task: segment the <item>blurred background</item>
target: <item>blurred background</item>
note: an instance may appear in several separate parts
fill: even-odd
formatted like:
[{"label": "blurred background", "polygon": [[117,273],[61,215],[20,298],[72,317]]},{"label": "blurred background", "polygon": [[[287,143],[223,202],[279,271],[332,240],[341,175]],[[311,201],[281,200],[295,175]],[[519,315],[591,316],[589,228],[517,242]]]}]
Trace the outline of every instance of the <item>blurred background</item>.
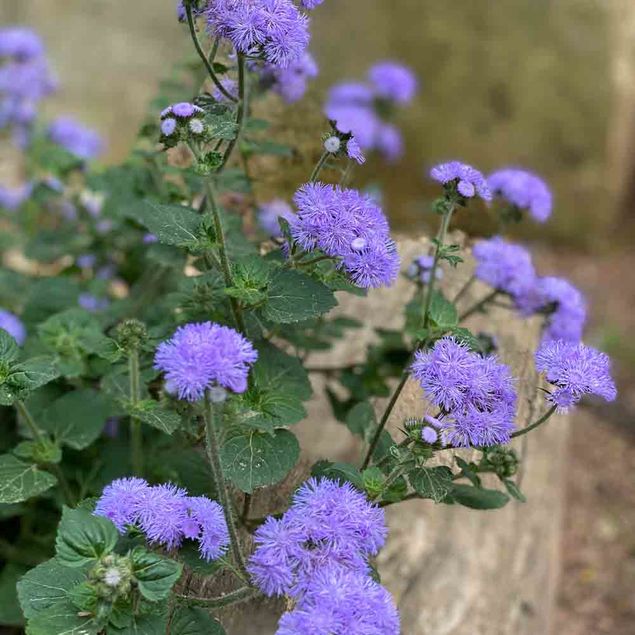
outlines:
[{"label": "blurred background", "polygon": [[[440,160],[458,158],[487,171],[513,163],[539,172],[553,186],[556,202],[554,217],[544,226],[524,224],[517,235],[533,245],[540,273],[567,276],[588,294],[592,317],[587,341],[608,351],[616,360],[621,399],[612,407],[578,409],[572,427],[567,509],[563,539],[564,565],[559,597],[560,615],[556,631],[561,635],[633,634],[635,619],[635,488],[632,475],[635,464],[635,255],[635,6],[634,0],[367,0],[327,0],[313,15],[313,51],[322,71],[303,107],[285,111],[285,121],[315,131],[304,122],[310,117],[320,124],[319,107],[327,89],[334,81],[363,78],[371,63],[390,56],[413,67],[423,86],[417,101],[398,115],[408,145],[405,159],[393,166],[373,162],[357,175],[358,182],[381,180],[386,189],[386,208],[396,228],[411,233],[425,230],[433,187],[424,180],[424,168]],[[175,20],[174,0],[0,0],[0,23],[29,25],[41,33],[61,82],[61,91],[45,105],[47,115],[74,114],[108,138],[108,163],[125,158],[159,84],[191,52],[185,28]],[[472,230],[487,232],[477,221],[468,219]]]}]

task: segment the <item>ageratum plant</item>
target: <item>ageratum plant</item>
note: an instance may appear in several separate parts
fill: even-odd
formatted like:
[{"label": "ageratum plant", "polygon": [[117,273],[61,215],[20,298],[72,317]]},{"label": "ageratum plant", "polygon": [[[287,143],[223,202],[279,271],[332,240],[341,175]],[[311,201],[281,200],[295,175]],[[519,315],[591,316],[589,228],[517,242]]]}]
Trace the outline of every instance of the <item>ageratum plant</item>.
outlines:
[{"label": "ageratum plant", "polygon": [[[438,282],[462,263],[462,247],[448,240],[450,222],[461,209],[490,204],[502,222],[549,219],[552,209],[551,191],[539,176],[519,168],[503,168],[488,176],[458,160],[435,165],[429,174],[441,192],[432,207],[440,226],[428,252],[402,264],[378,195],[353,188],[351,167],[371,153],[396,162],[404,146],[394,115],[418,94],[418,81],[408,68],[388,60],[373,65],[366,80],[335,85],[326,98],[324,130],[315,130],[315,146],[322,154],[305,182],[299,182],[293,199],[257,200],[250,161],[257,154],[291,154],[291,149],[267,137],[269,123],[254,114],[261,97],[271,91],[290,104],[300,99],[318,69],[308,50],[309,14],[322,0],[182,0],[176,9],[200,62],[183,66],[163,90],[130,158],[121,166],[100,169],[92,164],[105,145],[98,135],[67,116],[46,125],[37,117],[37,105],[56,88],[38,35],[20,26],[0,29],[0,129],[21,153],[22,185],[0,189],[4,266],[0,271],[0,395],[4,428],[0,466],[1,577],[0,622],[25,626],[29,635],[167,633],[173,635],[224,634],[218,610],[263,596],[285,599],[276,635],[398,635],[398,610],[375,570],[375,558],[389,536],[383,508],[414,497],[479,509],[494,509],[524,498],[513,478],[520,462],[510,443],[591,394],[611,401],[617,396],[607,356],[581,343],[587,310],[583,295],[568,280],[537,274],[528,251],[498,235],[474,244],[475,274],[454,298],[445,297]],[[300,449],[292,427],[306,417],[305,402],[313,395],[305,360],[312,351],[327,349],[362,325],[356,318],[330,315],[340,296],[392,285],[401,274],[411,280],[412,292],[402,332],[379,332],[365,362],[329,371],[334,416],[360,437],[363,453],[355,464],[320,461],[304,472],[296,470]],[[517,421],[517,381],[496,352],[496,337],[470,333],[463,321],[495,303],[523,316],[542,315],[544,334],[534,362],[546,380],[544,412],[531,422]],[[408,379],[418,381],[427,400],[393,433],[386,425]],[[467,292],[477,278],[492,290],[470,307]],[[257,519],[251,511],[252,498],[260,496],[269,513]],[[489,472],[501,485],[485,487],[480,476]],[[456,448],[472,448],[473,461],[455,455]],[[377,416],[372,403],[387,397]]]}]

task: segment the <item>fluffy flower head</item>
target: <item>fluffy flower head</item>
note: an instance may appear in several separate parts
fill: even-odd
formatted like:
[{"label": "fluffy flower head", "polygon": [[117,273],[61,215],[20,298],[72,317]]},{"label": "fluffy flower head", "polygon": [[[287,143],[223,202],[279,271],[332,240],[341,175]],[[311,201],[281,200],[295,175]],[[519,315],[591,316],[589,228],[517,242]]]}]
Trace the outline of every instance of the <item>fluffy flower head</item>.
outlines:
[{"label": "fluffy flower head", "polygon": [[418,82],[416,77],[410,68],[400,63],[392,61],[385,61],[375,64],[370,68],[368,76],[377,96],[388,101],[393,101],[399,104],[406,104],[412,100],[416,94],[418,89]]},{"label": "fluffy flower head", "polygon": [[478,194],[481,198],[487,202],[491,201],[492,195],[486,180],[482,173],[471,166],[457,161],[452,161],[445,163],[439,164],[432,168],[430,172],[430,177],[434,180],[444,185],[455,182],[458,192],[463,196],[467,198],[471,198]]},{"label": "fluffy flower head", "polygon": [[258,354],[249,341],[233,329],[209,322],[188,324],[178,328],[172,338],[160,344],[155,354],[155,368],[164,372],[167,381],[177,390],[179,398],[194,401],[202,398],[206,389],[214,385],[219,385],[235,392],[244,392],[247,387],[247,378],[250,366],[256,361]]},{"label": "fluffy flower head", "polygon": [[22,345],[26,339],[26,328],[20,319],[12,313],[4,309],[0,309],[0,329],[4,329],[10,335],[14,338],[18,345]]},{"label": "fluffy flower head", "polygon": [[551,214],[553,204],[551,191],[543,179],[531,172],[522,169],[506,168],[492,173],[488,178],[489,188],[496,194],[500,195],[511,204],[521,209],[527,209],[533,218],[539,222],[545,222]]},{"label": "fluffy flower head", "polygon": [[606,354],[580,342],[573,342],[562,340],[550,340],[543,343],[536,353],[535,358],[537,371],[544,372],[548,381],[557,388],[547,397],[562,410],[566,410],[577,403],[584,394],[593,394],[601,397],[608,401],[614,401],[617,395],[615,384],[611,376],[611,365],[610,358]]},{"label": "fluffy flower head", "polygon": [[85,160],[93,159],[102,153],[104,146],[102,138],[94,131],[84,126],[71,117],[59,117],[50,124],[48,133],[51,140],[79,158]]},{"label": "fluffy flower head", "polygon": [[260,206],[257,217],[260,225],[265,232],[271,236],[280,236],[280,231],[279,218],[283,218],[290,222],[295,218],[295,214],[289,204],[285,201],[281,199],[275,199]]}]

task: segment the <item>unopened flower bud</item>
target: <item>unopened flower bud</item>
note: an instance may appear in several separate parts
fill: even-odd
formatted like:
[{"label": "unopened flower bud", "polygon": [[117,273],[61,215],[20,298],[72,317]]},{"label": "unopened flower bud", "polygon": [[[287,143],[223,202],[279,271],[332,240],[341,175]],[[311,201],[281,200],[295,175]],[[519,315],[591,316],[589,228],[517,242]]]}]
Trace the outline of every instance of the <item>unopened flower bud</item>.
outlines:
[{"label": "unopened flower bud", "polygon": [[147,339],[147,331],[145,325],[137,319],[128,319],[119,324],[116,333],[117,340],[122,349],[128,353],[139,348],[142,343]]},{"label": "unopened flower bud", "polygon": [[208,390],[208,394],[209,400],[213,403],[223,403],[227,398],[227,391],[223,387],[219,386],[211,386]]},{"label": "unopened flower bud", "polygon": [[195,135],[200,135],[205,131],[205,126],[202,120],[198,118],[190,120],[189,124],[188,124],[190,132]]},{"label": "unopened flower bud", "polygon": [[352,240],[350,247],[355,251],[362,251],[367,245],[367,240],[361,237],[358,237]]},{"label": "unopened flower bud", "polygon": [[333,154],[337,153],[340,149],[341,145],[341,141],[337,136],[332,136],[327,138],[324,142],[324,147],[326,151]]}]

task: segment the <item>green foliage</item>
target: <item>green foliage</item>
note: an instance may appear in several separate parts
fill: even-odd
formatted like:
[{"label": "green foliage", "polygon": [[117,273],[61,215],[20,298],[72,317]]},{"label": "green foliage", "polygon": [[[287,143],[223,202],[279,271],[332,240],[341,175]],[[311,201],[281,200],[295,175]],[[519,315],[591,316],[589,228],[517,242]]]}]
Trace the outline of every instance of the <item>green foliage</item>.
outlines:
[{"label": "green foliage", "polygon": [[151,552],[143,548],[137,548],[132,551],[131,556],[133,574],[137,582],[138,589],[143,597],[152,602],[166,599],[169,595],[172,588],[181,575],[182,571],[182,565],[174,561]]},{"label": "green foliage", "polygon": [[8,504],[21,502],[47,491],[57,483],[57,479],[51,474],[38,468],[35,464],[26,463],[9,454],[0,456],[0,503]]},{"label": "green foliage", "polygon": [[299,457],[299,445],[295,436],[287,430],[279,429],[270,434],[250,431],[245,434],[237,434],[226,441],[221,450],[221,458],[225,476],[240,490],[247,493],[252,493],[257,488],[275,484],[281,481],[295,465]]},{"label": "green foliage", "polygon": [[408,475],[409,481],[415,492],[422,498],[432,499],[436,503],[442,502],[449,493],[453,491],[452,471],[449,467],[443,466],[430,468],[425,466],[412,470]]}]

